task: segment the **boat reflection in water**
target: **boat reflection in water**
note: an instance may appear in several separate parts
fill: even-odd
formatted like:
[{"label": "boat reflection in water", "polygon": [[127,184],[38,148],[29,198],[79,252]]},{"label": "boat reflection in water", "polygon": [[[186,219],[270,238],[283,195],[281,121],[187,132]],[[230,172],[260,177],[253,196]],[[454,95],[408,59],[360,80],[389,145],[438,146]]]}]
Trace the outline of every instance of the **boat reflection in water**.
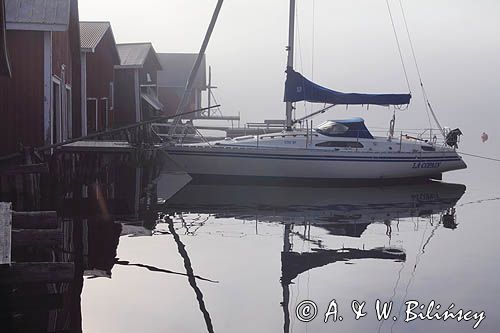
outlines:
[{"label": "boat reflection in water", "polygon": [[[371,223],[384,223],[387,228],[387,236],[391,235],[393,221],[416,217],[428,217],[434,222],[434,216],[439,215],[438,225],[452,229],[456,228],[454,207],[466,190],[465,185],[436,182],[426,183],[401,186],[321,188],[281,186],[189,184],[166,202],[165,211],[172,215],[190,213],[211,215],[215,218],[231,218],[283,224],[283,249],[281,255],[281,283],[283,295],[284,332],[290,332],[290,285],[300,275],[312,269],[339,262],[346,262],[363,259],[378,259],[399,262],[406,261],[406,249],[383,246],[367,249],[347,248],[327,249],[322,241],[310,237],[310,226],[326,229],[329,236],[360,237]],[[298,237],[316,246],[307,252],[299,252],[293,250],[293,237]],[[299,233],[293,230],[299,226],[304,226],[304,231]]]},{"label": "boat reflection in water", "polygon": [[167,211],[171,213],[200,213],[211,214],[216,218],[235,218],[243,220],[255,220],[263,222],[277,222],[287,224],[305,224],[319,226],[326,229],[332,234],[359,237],[369,224],[378,222],[387,223],[393,220],[437,214],[452,208],[465,192],[466,187],[462,185],[437,182],[399,186],[318,188],[310,187],[233,185],[189,184],[167,201]]}]

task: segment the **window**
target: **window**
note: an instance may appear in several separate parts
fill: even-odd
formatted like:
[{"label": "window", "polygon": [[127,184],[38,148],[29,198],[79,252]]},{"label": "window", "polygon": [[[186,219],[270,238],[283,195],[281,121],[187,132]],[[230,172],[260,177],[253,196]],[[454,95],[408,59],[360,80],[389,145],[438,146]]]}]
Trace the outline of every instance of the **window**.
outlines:
[{"label": "window", "polygon": [[359,142],[351,141],[327,141],[320,143],[316,144],[317,147],[323,147],[342,148],[364,148],[363,144]]},{"label": "window", "polygon": [[350,128],[342,124],[333,122],[334,121],[328,121],[318,126],[317,131],[322,134],[327,135],[339,135],[344,133],[348,131],[349,129]]},{"label": "window", "polygon": [[422,150],[425,151],[435,151],[435,148],[431,146],[421,146]]}]

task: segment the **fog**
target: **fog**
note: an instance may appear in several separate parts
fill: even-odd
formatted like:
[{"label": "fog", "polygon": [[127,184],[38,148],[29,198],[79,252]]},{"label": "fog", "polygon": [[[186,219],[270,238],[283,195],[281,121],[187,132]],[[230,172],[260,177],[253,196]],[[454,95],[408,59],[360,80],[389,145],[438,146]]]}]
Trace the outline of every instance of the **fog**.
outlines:
[{"label": "fog", "polygon": [[[444,126],[461,127],[469,141],[477,144],[482,131],[487,131],[493,141],[499,122],[497,96],[500,86],[500,2],[493,0],[403,0],[409,27],[426,89],[433,105]],[[385,0],[297,0],[296,69],[320,84],[336,90],[348,92],[408,92]],[[260,121],[264,119],[279,119],[284,117],[283,93],[285,76],[288,12],[288,0],[227,0],[224,4],[207,52],[207,62],[212,66],[216,97],[226,115],[241,114],[243,121]],[[158,52],[198,52],[215,5],[216,0],[120,1],[80,0],[80,20],[110,20],[117,42],[151,41]],[[398,0],[390,2],[410,82],[413,99],[408,111],[397,111],[397,126],[403,128],[418,128],[429,127],[421,92],[402,18]],[[326,118],[364,117],[370,127],[387,127],[393,112],[386,108],[373,106],[369,108],[336,106],[334,110],[314,119],[315,124]],[[322,106],[297,102],[297,118]]]}]

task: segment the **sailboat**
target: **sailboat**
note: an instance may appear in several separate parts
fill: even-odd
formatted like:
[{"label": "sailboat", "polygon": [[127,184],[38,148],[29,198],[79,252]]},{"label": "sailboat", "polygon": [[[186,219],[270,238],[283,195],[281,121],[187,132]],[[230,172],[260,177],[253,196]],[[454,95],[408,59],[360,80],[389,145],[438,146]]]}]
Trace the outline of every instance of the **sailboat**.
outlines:
[{"label": "sailboat", "polygon": [[411,94],[377,94],[343,93],[323,87],[307,79],[293,68],[294,58],[295,0],[290,0],[288,59],[287,64],[284,101],[286,105],[286,125],[282,133],[247,136],[199,144],[167,144],[164,149],[176,163],[193,177],[208,177],[217,181],[243,177],[262,178],[287,182],[292,179],[339,181],[359,181],[417,179],[442,179],[442,174],[449,171],[463,169],[467,167],[457,150],[457,138],[460,133],[458,129],[449,133],[441,132],[445,138],[444,143],[401,134],[399,138],[394,137],[394,122],[392,122],[388,137],[376,137],[368,130],[363,119],[357,118],[327,121],[316,128],[297,129],[298,121],[292,118],[295,101],[330,104],[323,112],[335,105],[375,105],[401,107],[410,103]]}]

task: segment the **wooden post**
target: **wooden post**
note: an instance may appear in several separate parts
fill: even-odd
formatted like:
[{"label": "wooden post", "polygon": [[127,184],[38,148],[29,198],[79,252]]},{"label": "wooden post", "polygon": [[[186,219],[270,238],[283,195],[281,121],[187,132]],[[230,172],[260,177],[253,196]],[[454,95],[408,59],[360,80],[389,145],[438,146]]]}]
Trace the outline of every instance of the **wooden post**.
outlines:
[{"label": "wooden post", "polygon": [[15,182],[16,196],[16,200],[15,205],[16,209],[24,209],[24,187],[23,176],[21,175],[16,175],[15,177],[14,175]]},{"label": "wooden post", "polygon": [[[33,201],[35,201],[35,179],[33,174],[28,174],[24,176],[24,180],[26,184],[25,188],[28,193],[28,199],[32,202],[30,203],[37,204]],[[30,166],[32,165],[32,161],[31,156],[29,149],[25,148],[24,151],[24,159],[25,165]]]},{"label": "wooden post", "polygon": [[12,221],[12,217],[11,213],[12,203],[0,203],[0,265],[5,264],[11,264],[11,239]]},{"label": "wooden post", "polygon": [[9,179],[7,176],[0,174],[0,194],[3,198],[3,196],[8,196],[9,190]]}]

